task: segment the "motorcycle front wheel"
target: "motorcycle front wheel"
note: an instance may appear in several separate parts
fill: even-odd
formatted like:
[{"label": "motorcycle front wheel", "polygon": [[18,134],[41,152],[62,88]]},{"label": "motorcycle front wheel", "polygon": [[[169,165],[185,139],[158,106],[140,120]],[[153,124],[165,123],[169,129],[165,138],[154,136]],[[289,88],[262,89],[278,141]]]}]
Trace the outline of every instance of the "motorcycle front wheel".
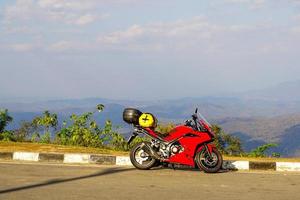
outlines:
[{"label": "motorcycle front wheel", "polygon": [[197,153],[195,159],[197,166],[205,172],[208,173],[214,173],[218,172],[221,168],[222,167],[223,159],[221,153],[215,148],[212,149],[211,155],[209,155],[209,154],[205,148],[202,148],[204,149]]},{"label": "motorcycle front wheel", "polygon": [[151,144],[147,142],[142,142],[137,144],[131,149],[130,154],[130,158],[131,162],[137,169],[146,170],[147,170],[155,166],[156,164],[156,159],[150,156],[150,151],[147,146],[142,143],[146,143],[149,145]]}]

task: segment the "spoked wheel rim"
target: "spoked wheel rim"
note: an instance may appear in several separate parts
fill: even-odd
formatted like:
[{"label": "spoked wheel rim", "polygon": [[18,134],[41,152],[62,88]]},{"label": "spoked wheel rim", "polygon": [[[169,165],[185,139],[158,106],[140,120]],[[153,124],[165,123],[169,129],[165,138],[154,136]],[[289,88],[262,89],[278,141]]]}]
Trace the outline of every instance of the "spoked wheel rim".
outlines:
[{"label": "spoked wheel rim", "polygon": [[134,159],[138,165],[145,166],[147,166],[152,163],[154,159],[150,156],[146,149],[144,148],[139,147],[139,149],[138,147],[134,153]]},{"label": "spoked wheel rim", "polygon": [[[145,170],[150,169],[155,166],[156,162],[155,158],[152,157],[149,149],[151,144],[150,143],[145,141],[146,142],[141,142],[137,144],[131,149],[130,154],[130,159],[132,164],[138,169]],[[149,148],[148,146],[149,144]]]},{"label": "spoked wheel rim", "polygon": [[204,153],[200,154],[200,160],[201,164],[208,168],[212,168],[216,166],[217,166],[217,165],[219,161],[218,155],[214,152],[211,152],[211,156],[206,152],[202,152]]}]

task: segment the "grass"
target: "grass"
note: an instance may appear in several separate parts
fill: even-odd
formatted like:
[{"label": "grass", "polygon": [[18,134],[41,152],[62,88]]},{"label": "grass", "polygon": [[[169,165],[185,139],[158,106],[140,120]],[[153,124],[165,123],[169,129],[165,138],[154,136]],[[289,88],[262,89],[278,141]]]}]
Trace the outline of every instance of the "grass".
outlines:
[{"label": "grass", "polygon": [[[58,153],[88,153],[101,154],[116,155],[127,156],[129,152],[117,151],[113,150],[104,148],[96,148],[84,147],[72,146],[68,146],[49,144],[34,143],[18,142],[6,142],[0,141],[0,152],[9,152],[22,151],[29,152]],[[239,157],[223,156],[225,161],[226,160],[241,160],[250,161],[273,162],[300,162],[300,158],[261,158],[243,157]]]},{"label": "grass", "polygon": [[0,152],[11,152],[22,151],[29,152],[58,153],[92,153],[99,154],[120,155],[128,155],[128,152],[118,151],[113,150],[104,148],[92,148],[88,147],[70,146],[59,145],[51,144],[31,143],[23,142],[6,142],[0,141]]},{"label": "grass", "polygon": [[237,157],[227,156],[223,156],[223,159],[226,160],[233,160],[246,161],[250,161],[267,162],[300,162],[300,158],[279,158],[269,157],[271,158],[267,157],[260,158],[250,157]]}]

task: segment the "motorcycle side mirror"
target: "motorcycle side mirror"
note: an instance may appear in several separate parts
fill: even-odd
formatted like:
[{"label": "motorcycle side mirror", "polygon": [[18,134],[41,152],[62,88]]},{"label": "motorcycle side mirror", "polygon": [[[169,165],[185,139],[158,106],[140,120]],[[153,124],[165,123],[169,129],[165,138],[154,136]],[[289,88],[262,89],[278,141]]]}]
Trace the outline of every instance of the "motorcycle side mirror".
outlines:
[{"label": "motorcycle side mirror", "polygon": [[195,113],[196,115],[198,112],[198,108],[196,108]]}]

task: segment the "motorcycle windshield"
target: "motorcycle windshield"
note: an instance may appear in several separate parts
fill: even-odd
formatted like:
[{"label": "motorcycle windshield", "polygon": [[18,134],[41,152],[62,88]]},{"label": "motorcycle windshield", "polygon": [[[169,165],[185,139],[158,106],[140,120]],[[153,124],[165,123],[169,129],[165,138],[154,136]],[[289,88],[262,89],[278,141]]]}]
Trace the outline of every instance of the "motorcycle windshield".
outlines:
[{"label": "motorcycle windshield", "polygon": [[211,125],[201,113],[198,113],[198,117],[200,121],[204,122],[205,124],[211,128],[212,126]]}]

